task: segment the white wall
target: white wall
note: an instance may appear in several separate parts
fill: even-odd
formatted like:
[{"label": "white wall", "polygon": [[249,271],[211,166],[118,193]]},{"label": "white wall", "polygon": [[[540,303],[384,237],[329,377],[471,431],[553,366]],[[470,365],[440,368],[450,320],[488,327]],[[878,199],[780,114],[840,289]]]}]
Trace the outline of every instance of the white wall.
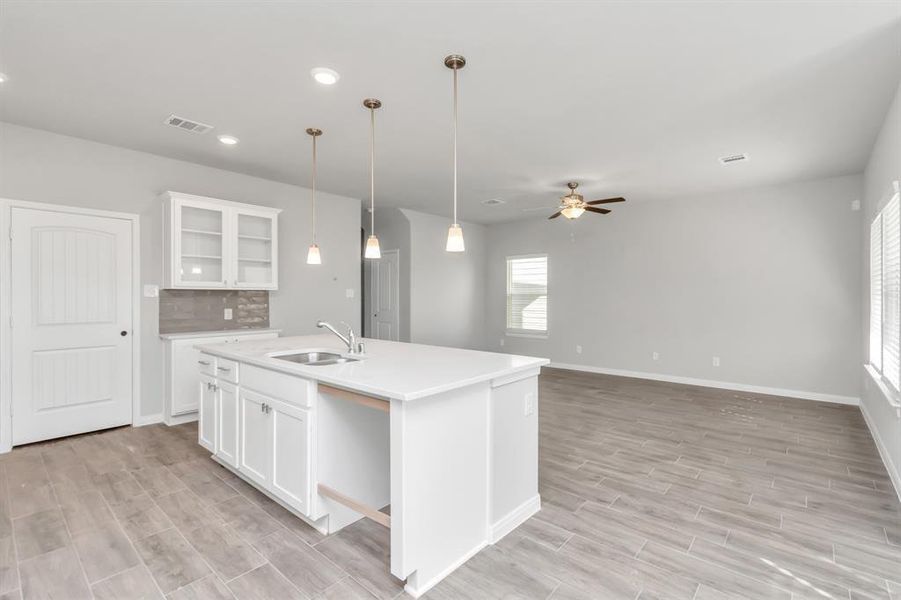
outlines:
[{"label": "white wall", "polygon": [[[141,218],[141,283],[162,284],[162,216],[157,194],[170,190],[280,208],[280,290],[271,293],[271,326],[284,329],[286,335],[314,332],[317,318],[347,322],[360,329],[360,200],[326,194],[318,194],[318,237],[324,263],[317,267],[305,265],[306,249],[310,242],[309,189],[294,186],[5,123],[0,123],[0,197],[140,214]],[[162,346],[158,336],[158,300],[145,298],[141,304],[142,417],[162,412]],[[355,290],[354,299],[344,297],[347,288]]]},{"label": "white wall", "polygon": [[868,354],[867,333],[869,328],[869,227],[874,217],[893,195],[892,181],[901,180],[901,85],[888,112],[884,125],[873,150],[864,175],[863,219],[861,225],[862,258],[861,265],[863,307],[861,329],[864,333],[861,359],[857,361],[858,372],[863,378],[863,388],[861,406],[888,469],[895,483],[896,491],[901,498],[901,419],[866,371],[859,366],[867,361]]},{"label": "white wall", "polygon": [[[861,213],[852,211],[851,202],[861,197],[861,177],[851,176],[651,203],[631,202],[616,205],[608,216],[587,215],[575,221],[537,219],[490,227],[487,321],[491,348],[509,352],[548,357],[554,362],[800,391],[854,398],[859,397],[860,329],[861,291],[859,286]],[[546,252],[549,256],[549,337],[545,340],[505,337],[505,256]],[[720,356],[721,367],[712,367],[712,356]]]},{"label": "white wall", "polygon": [[410,338],[412,342],[464,348],[480,349],[484,348],[486,257],[488,232],[485,226],[462,222],[466,251],[462,253],[447,253],[445,247],[450,218],[402,209],[410,224],[411,263],[410,272]]}]

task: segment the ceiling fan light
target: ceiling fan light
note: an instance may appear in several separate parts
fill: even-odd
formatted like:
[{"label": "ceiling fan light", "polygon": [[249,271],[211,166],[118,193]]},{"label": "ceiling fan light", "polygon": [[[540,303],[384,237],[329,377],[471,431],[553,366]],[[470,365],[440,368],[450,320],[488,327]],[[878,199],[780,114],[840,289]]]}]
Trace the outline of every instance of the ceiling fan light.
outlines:
[{"label": "ceiling fan light", "polygon": [[321,265],[321,260],[320,249],[316,243],[310,245],[308,252],[306,263],[312,265]]},{"label": "ceiling fan light", "polygon": [[367,240],[364,257],[368,259],[380,259],[381,257],[379,242],[375,235],[370,235]]},{"label": "ceiling fan light", "polygon": [[582,215],[585,211],[585,209],[581,207],[576,206],[564,208],[561,212],[563,216],[569,219],[575,219]]},{"label": "ceiling fan light", "polygon": [[463,234],[461,226],[455,223],[449,227],[446,248],[446,252],[464,252],[465,250]]}]

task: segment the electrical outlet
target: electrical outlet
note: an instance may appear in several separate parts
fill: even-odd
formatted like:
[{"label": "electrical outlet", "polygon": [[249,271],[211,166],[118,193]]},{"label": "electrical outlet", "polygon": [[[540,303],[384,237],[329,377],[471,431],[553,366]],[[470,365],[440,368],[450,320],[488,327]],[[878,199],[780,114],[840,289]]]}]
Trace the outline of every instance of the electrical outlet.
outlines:
[{"label": "electrical outlet", "polygon": [[224,311],[224,319],[227,320],[232,320],[233,318],[233,309],[229,308],[225,308]]},{"label": "electrical outlet", "polygon": [[582,346],[580,345],[576,345],[576,352],[577,354],[581,354],[582,352]]},{"label": "electrical outlet", "polygon": [[718,356],[713,356],[712,359],[712,366],[717,367],[721,366],[720,365],[720,357]]},{"label": "electrical outlet", "polygon": [[505,341],[502,337],[499,341],[499,344],[502,348],[505,344]]},{"label": "electrical outlet", "polygon": [[535,394],[532,392],[530,392],[525,395],[524,400],[524,416],[529,416],[535,413]]},{"label": "electrical outlet", "polygon": [[652,359],[655,361],[659,360],[659,353],[655,351],[652,354]]}]

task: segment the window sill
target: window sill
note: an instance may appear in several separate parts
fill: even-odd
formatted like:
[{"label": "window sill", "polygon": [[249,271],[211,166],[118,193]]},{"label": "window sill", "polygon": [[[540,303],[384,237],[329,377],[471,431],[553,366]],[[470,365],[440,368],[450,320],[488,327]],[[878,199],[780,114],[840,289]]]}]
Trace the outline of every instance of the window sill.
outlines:
[{"label": "window sill", "polygon": [[887,403],[895,410],[896,416],[901,417],[901,394],[893,389],[883,379],[880,373],[874,367],[869,364],[865,364],[864,368],[873,380],[881,392]]},{"label": "window sill", "polygon": [[534,332],[534,333],[526,331],[511,331],[509,330],[505,332],[505,336],[510,337],[528,338],[535,339],[548,339],[548,334],[545,332]]}]

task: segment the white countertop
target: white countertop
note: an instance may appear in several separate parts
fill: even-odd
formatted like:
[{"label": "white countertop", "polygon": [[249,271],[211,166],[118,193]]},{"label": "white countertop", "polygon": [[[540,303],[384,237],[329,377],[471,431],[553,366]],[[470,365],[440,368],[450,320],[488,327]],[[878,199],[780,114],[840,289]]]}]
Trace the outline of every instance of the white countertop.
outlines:
[{"label": "white countertop", "polygon": [[295,350],[299,352],[313,350],[334,352],[342,354],[347,350],[333,334],[309,336],[285,337],[269,340],[247,341],[240,344],[204,344],[197,347],[207,353],[236,361],[295,375],[367,394],[406,401],[412,400],[537,368],[549,363],[549,359],[370,339],[364,339],[366,352],[362,360],[327,366],[309,366],[273,358],[269,354]]},{"label": "white countertop", "polygon": [[197,338],[225,336],[237,336],[253,334],[275,333],[279,333],[283,330],[270,328],[252,329],[245,328],[241,329],[210,331],[181,332],[175,333],[159,334],[160,338],[166,340],[190,339]]}]

